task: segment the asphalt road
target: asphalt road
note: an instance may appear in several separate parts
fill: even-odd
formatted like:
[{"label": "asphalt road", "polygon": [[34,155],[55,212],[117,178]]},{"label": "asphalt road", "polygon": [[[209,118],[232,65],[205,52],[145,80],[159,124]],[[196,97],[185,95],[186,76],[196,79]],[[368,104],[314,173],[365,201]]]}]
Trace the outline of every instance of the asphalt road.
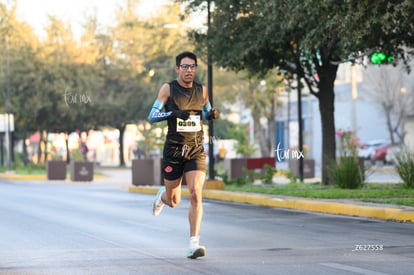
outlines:
[{"label": "asphalt road", "polygon": [[188,241],[188,226],[187,219],[188,199],[184,198],[180,206],[175,209],[165,208],[158,218],[151,215],[151,206],[153,195],[130,193],[112,184],[49,183],[40,181],[28,182],[9,182],[0,178],[0,274],[203,274],[411,274],[414,269],[414,224],[390,222],[359,218],[337,216],[206,200],[204,206],[205,210],[201,241],[207,248],[207,257],[191,260],[185,257]]}]

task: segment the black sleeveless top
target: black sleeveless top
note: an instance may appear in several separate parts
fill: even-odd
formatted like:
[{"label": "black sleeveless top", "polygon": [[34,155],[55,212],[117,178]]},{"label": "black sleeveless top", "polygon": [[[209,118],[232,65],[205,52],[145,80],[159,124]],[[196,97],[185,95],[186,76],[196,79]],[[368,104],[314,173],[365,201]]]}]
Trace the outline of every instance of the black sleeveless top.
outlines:
[{"label": "black sleeveless top", "polygon": [[174,80],[169,83],[170,87],[170,96],[165,105],[165,111],[180,110],[185,110],[189,111],[191,116],[190,119],[184,122],[174,117],[168,118],[168,130],[166,144],[178,144],[182,145],[186,144],[190,146],[203,146],[203,134],[202,111],[204,103],[203,89],[201,84],[194,82],[191,88],[182,87],[177,80]]}]

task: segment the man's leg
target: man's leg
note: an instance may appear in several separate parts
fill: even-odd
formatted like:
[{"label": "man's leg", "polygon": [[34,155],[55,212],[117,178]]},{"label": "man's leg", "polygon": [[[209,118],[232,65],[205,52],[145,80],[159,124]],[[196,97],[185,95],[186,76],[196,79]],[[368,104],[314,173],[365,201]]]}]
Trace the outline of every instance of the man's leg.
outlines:
[{"label": "man's leg", "polygon": [[173,208],[179,204],[181,200],[181,183],[182,177],[179,178],[175,180],[168,180],[164,179],[164,182],[166,189],[162,197],[162,201],[167,205]]},{"label": "man's leg", "polygon": [[190,258],[195,258],[200,257],[205,255],[205,248],[199,246],[199,237],[202,219],[203,213],[202,196],[202,192],[205,179],[205,172],[203,171],[194,170],[185,173],[185,178],[190,195],[189,219],[190,229],[190,249],[187,255]]},{"label": "man's leg", "polygon": [[199,236],[200,228],[203,214],[202,197],[202,191],[205,179],[205,172],[199,171],[193,170],[195,171],[190,171],[185,173],[185,178],[190,195],[189,221],[190,225],[190,236]]},{"label": "man's leg", "polygon": [[182,177],[179,178],[175,180],[168,180],[164,179],[164,182],[165,186],[161,187],[160,188],[153,203],[153,208],[152,212],[154,216],[158,216],[162,210],[164,206],[165,205],[169,205],[167,206],[173,207],[177,206],[180,202],[181,198],[181,181]]}]

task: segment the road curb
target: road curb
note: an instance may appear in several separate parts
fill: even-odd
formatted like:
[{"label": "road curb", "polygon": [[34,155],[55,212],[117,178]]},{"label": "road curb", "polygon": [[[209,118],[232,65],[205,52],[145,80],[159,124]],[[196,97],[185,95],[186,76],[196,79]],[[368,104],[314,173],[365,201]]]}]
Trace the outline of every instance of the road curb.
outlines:
[{"label": "road curb", "polygon": [[[216,190],[203,190],[203,198],[216,200],[252,204],[256,205],[299,210],[323,213],[351,216],[365,217],[384,220],[403,222],[414,222],[414,210],[394,207],[385,207],[338,202],[333,202],[310,199],[294,198],[287,198],[261,194],[257,194]],[[128,191],[133,193],[156,194],[158,187],[156,186],[135,186],[133,187],[129,187]],[[187,189],[182,189],[182,196],[189,196],[189,193]]]},{"label": "road curb", "polygon": [[[63,180],[48,180],[46,175],[26,175],[6,174],[0,174],[0,178],[3,179],[13,181],[41,181],[60,182],[64,182],[68,180],[72,182],[79,182],[77,181],[71,181],[70,179],[70,175],[66,175],[68,176]],[[106,178],[108,178],[107,176],[99,175],[94,175],[94,180],[92,181],[83,181],[86,183],[94,182],[94,181]]]},{"label": "road curb", "polygon": [[46,175],[24,175],[6,174],[0,174],[0,178],[8,180],[19,181],[37,180],[47,180]]}]

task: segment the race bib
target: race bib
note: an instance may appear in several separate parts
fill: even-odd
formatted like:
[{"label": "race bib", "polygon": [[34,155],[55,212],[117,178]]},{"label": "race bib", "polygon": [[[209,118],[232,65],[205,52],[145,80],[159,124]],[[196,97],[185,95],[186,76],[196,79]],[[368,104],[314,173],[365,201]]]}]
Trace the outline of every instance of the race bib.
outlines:
[{"label": "race bib", "polygon": [[185,121],[179,118],[177,118],[177,132],[196,132],[201,130],[202,129],[201,124],[201,119],[200,115],[190,115],[188,119],[186,120]]}]

